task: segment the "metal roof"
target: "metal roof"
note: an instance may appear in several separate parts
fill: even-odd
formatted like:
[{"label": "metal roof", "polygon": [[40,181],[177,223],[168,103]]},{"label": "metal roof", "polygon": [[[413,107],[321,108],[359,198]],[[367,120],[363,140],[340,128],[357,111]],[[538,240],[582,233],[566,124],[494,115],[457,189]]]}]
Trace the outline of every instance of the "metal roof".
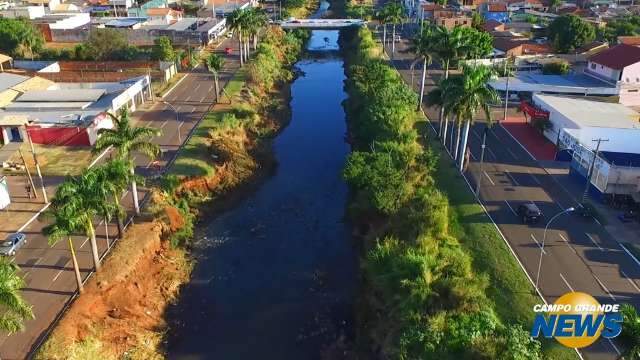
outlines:
[{"label": "metal roof", "polygon": [[541,102],[567,118],[583,127],[617,128],[620,129],[640,129],[640,124],[638,121],[640,117],[639,113],[621,104],[586,100],[579,98],[575,98],[542,94],[534,94],[534,102],[539,103]]},{"label": "metal roof", "polygon": [[21,96],[15,101],[19,102],[95,102],[106,93],[106,89],[62,89],[60,90],[36,90],[28,91]]},{"label": "metal roof", "polygon": [[0,73],[0,92],[11,88],[29,79],[29,77],[25,76],[7,73],[2,72],[4,73]]},{"label": "metal roof", "polygon": [[5,109],[13,111],[20,110],[37,110],[42,109],[48,111],[58,109],[85,109],[92,104],[89,102],[15,102],[5,106]]},{"label": "metal roof", "polygon": [[194,24],[198,22],[196,18],[185,18],[187,19],[182,19],[171,25],[166,28],[167,30],[182,31],[186,30]]}]

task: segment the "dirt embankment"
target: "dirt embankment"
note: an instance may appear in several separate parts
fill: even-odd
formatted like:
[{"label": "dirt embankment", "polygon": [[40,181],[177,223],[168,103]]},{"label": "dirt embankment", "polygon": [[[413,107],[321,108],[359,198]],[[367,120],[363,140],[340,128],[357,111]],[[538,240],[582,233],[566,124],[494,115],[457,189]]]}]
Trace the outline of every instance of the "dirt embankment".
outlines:
[{"label": "dirt embankment", "polygon": [[150,359],[163,357],[155,350],[162,338],[162,330],[165,326],[163,318],[166,307],[177,295],[179,286],[188,280],[191,267],[184,251],[170,248],[166,241],[161,240],[165,225],[155,221],[132,225],[105,262],[100,273],[90,279],[85,286],[85,291],[74,303],[60,322],[47,342],[37,355],[38,359],[85,359],[98,357],[102,359],[119,358],[125,355],[131,359]]}]

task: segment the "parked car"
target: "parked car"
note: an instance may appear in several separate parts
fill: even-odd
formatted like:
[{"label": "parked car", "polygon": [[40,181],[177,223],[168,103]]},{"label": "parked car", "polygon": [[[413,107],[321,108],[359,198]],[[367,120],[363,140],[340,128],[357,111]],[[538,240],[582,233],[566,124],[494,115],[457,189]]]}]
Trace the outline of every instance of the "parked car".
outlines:
[{"label": "parked car", "polygon": [[539,222],[543,215],[541,211],[534,202],[530,202],[519,205],[517,211],[518,215],[522,218],[523,223],[535,223]]},{"label": "parked car", "polygon": [[0,244],[0,255],[7,256],[14,256],[17,250],[25,244],[27,243],[26,235],[23,233],[13,233],[7,237],[5,241]]}]

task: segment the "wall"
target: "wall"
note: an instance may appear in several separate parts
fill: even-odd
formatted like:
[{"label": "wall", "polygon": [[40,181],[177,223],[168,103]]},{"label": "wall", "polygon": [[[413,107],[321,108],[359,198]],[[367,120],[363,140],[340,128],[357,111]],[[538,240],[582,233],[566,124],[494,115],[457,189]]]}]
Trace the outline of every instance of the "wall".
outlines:
[{"label": "wall", "polygon": [[621,81],[631,84],[640,84],[640,62],[637,63],[626,67],[625,67],[622,72]]},{"label": "wall", "polygon": [[23,17],[29,19],[33,19],[44,16],[45,12],[44,7],[38,6],[25,6],[23,7],[16,7],[0,11],[0,17],[11,18],[16,18]]},{"label": "wall", "polygon": [[38,144],[53,145],[80,146],[87,146],[91,145],[86,129],[78,127],[51,127],[29,126],[28,125],[27,130],[33,142]]},{"label": "wall", "polygon": [[52,29],[51,32],[52,42],[69,43],[78,43],[88,41],[89,31],[82,29],[68,29],[64,30],[56,29]]},{"label": "wall", "polygon": [[589,61],[586,69],[584,70],[599,77],[605,78],[610,80],[614,82],[619,80],[620,76],[620,71],[612,69],[602,65]]},{"label": "wall", "polygon": [[63,14],[69,16],[62,20],[49,24],[49,28],[53,31],[54,30],[60,30],[75,29],[81,27],[90,23],[90,13],[79,13],[75,14]]}]

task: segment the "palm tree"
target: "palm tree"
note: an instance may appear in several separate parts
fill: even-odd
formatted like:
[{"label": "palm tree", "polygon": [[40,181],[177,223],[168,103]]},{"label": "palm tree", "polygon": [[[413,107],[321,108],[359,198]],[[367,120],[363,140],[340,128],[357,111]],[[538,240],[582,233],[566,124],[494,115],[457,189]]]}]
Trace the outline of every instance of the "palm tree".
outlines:
[{"label": "palm tree", "polygon": [[433,31],[432,27],[423,27],[418,35],[412,39],[412,45],[410,49],[416,56],[416,62],[422,60],[423,64],[419,101],[417,107],[417,111],[420,111],[424,96],[424,92],[425,82],[428,65],[430,65],[432,61],[434,52],[434,45]]},{"label": "palm tree", "polygon": [[25,283],[23,279],[19,274],[19,270],[18,265],[3,257],[0,261],[0,330],[4,331],[10,334],[20,331],[24,329],[24,320],[35,318],[31,307],[26,303],[20,294],[20,290],[24,287]]},{"label": "palm tree", "polygon": [[396,31],[396,25],[400,24],[403,22],[405,15],[405,11],[403,5],[400,3],[392,2],[394,3],[386,3],[384,13],[386,17],[385,23],[392,23],[392,58],[395,53],[395,45],[396,41],[395,37]]},{"label": "palm tree", "polygon": [[623,322],[622,331],[619,338],[621,342],[625,345],[623,353],[624,358],[630,360],[636,360],[640,359],[640,316],[634,306],[629,304],[622,304],[620,311],[623,317]]},{"label": "palm tree", "polygon": [[[125,212],[120,202],[120,198],[130,183],[135,180],[137,184],[145,180],[139,176],[130,173],[132,165],[127,159],[114,159],[101,166],[94,168],[97,177],[96,182],[101,185],[97,190],[99,198],[104,199],[104,203],[99,207],[98,211],[105,219],[107,223],[114,217],[118,228],[118,237],[122,237],[123,227],[123,220]],[[108,201],[113,198],[113,202]]]},{"label": "palm tree", "polygon": [[241,68],[244,64],[244,60],[245,56],[243,49],[243,30],[246,23],[246,10],[242,9],[236,9],[227,16],[227,20],[230,29],[236,32],[238,41],[239,49],[240,64]]},{"label": "palm tree", "polygon": [[[134,127],[130,122],[128,110],[125,106],[120,111],[118,116],[108,113],[114,123],[114,129],[109,129],[103,128],[98,131],[99,136],[92,151],[95,153],[99,153],[111,147],[115,148],[117,158],[128,160],[131,165],[130,173],[134,176],[135,167],[130,154],[135,151],[139,152],[153,159],[160,153],[160,147],[156,144],[154,144],[149,141],[152,137],[159,136],[160,132],[159,130],[146,127]],[[134,207],[136,215],[140,213],[138,198],[136,178],[131,176],[131,190]]]},{"label": "palm tree", "polygon": [[383,27],[383,52],[385,48],[387,41],[386,42],[387,28],[387,7],[385,6],[380,10],[376,12],[375,17],[382,25]]},{"label": "palm tree", "polygon": [[[447,107],[447,99],[451,99],[451,93],[454,87],[458,86],[461,80],[460,76],[456,76],[442,79],[437,83],[436,87],[426,94],[425,102],[428,106],[433,107],[431,106],[439,107],[444,118],[445,117],[452,113],[451,107]],[[446,149],[446,141],[448,133],[448,121],[445,121],[443,129],[441,129],[441,136]],[[450,146],[452,149],[452,141]],[[451,149],[447,149],[452,153]]]},{"label": "palm tree", "polygon": [[222,69],[224,65],[224,59],[220,56],[213,53],[209,55],[206,61],[207,69],[212,73],[214,78],[215,94],[215,101],[218,102],[219,92],[219,73]]},{"label": "palm tree", "polygon": [[268,23],[268,17],[264,10],[260,8],[250,8],[250,13],[248,18],[249,28],[249,33],[251,38],[253,42],[253,50],[255,51],[257,48],[258,40],[258,36],[260,32]]},{"label": "palm tree", "polygon": [[[489,104],[494,103],[498,98],[496,91],[491,88],[488,83],[495,74],[491,68],[484,66],[465,66],[459,83],[451,89],[450,93],[445,100],[445,107],[456,114],[458,125],[458,138],[454,152],[454,157],[459,160],[459,170],[463,171],[465,154],[470,126],[477,111],[482,110],[485,114],[487,125],[491,126],[492,120]],[[464,130],[460,131],[463,123],[464,125]],[[460,145],[460,137],[462,133],[462,140]],[[459,152],[461,156],[456,156]]]},{"label": "palm tree", "polygon": [[53,223],[43,228],[42,232],[48,239],[49,245],[53,246],[62,239],[67,239],[78,289],[79,293],[83,293],[84,289],[77,259],[73,243],[71,237],[76,230],[75,224],[70,220],[73,218],[73,214],[68,213],[69,209],[62,209],[58,211],[48,211],[46,215],[53,217]]},{"label": "palm tree", "polygon": [[103,210],[106,205],[102,193],[102,182],[99,181],[98,173],[93,169],[89,169],[78,176],[70,176],[58,187],[50,208],[52,212],[63,214],[66,218],[67,226],[74,231],[81,231],[89,237],[90,241],[93,260],[96,271],[100,271],[100,261],[97,248],[95,226],[92,224],[97,214],[102,214]]},{"label": "palm tree", "polygon": [[[451,62],[456,62],[464,57],[467,51],[467,43],[464,38],[460,27],[456,27],[450,30],[442,26],[438,26],[433,30],[434,46],[435,56],[438,58],[444,71],[444,77],[446,80],[449,76],[449,70]],[[439,124],[440,136],[442,137],[443,122],[447,121],[444,115],[444,108],[441,108],[439,119]],[[447,140],[443,138],[443,144]]]}]

